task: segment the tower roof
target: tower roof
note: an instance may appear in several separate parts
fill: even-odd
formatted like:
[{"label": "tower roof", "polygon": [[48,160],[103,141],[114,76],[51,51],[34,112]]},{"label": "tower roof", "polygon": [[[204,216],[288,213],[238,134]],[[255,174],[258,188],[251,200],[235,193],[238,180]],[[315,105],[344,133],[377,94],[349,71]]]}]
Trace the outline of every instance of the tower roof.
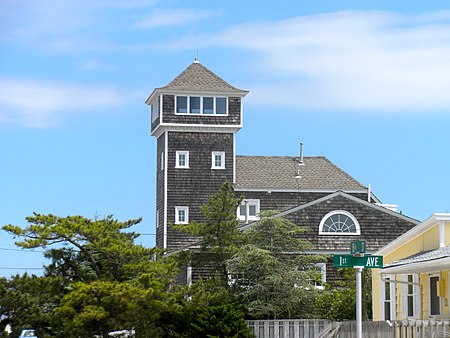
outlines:
[{"label": "tower roof", "polygon": [[168,85],[158,88],[156,88],[147,100],[146,103],[150,103],[152,97],[155,93],[159,93],[163,91],[198,92],[208,93],[215,92],[226,94],[232,94],[240,96],[244,96],[249,92],[236,88],[225,81],[206,67],[201,64],[196,60],[190,65],[172,81]]}]

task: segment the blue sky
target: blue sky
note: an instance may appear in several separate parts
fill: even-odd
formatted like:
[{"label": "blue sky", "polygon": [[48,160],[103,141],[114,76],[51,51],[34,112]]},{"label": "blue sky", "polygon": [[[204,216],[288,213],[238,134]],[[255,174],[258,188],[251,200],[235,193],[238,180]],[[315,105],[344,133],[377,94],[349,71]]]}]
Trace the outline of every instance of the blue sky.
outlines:
[{"label": "blue sky", "polygon": [[[112,214],[120,220],[143,217],[143,222],[133,230],[143,234],[138,241],[147,246],[154,246],[155,142],[149,131],[149,108],[143,103],[154,88],[166,85],[191,63],[197,54],[200,62],[234,86],[250,91],[244,101],[244,127],[237,135],[237,153],[245,155],[297,155],[300,141],[305,142],[305,156],[324,155],[365,185],[371,184],[373,192],[385,203],[395,203],[404,214],[422,220],[434,212],[450,212],[450,132],[450,8],[446,1],[337,1],[303,0],[274,2],[137,0],[71,1],[3,0],[0,4],[0,223],[26,226],[25,218],[33,212],[92,217]],[[0,231],[0,275],[28,272],[41,273],[42,252],[25,252],[17,249],[11,236]]]}]

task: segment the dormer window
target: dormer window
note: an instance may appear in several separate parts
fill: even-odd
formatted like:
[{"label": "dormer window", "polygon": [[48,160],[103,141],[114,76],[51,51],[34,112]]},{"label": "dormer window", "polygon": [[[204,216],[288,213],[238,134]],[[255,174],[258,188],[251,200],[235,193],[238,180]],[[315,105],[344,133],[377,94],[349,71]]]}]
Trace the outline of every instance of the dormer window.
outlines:
[{"label": "dormer window", "polygon": [[226,97],[196,96],[176,96],[176,109],[175,107],[176,114],[208,115],[227,115],[228,111],[228,101]]}]

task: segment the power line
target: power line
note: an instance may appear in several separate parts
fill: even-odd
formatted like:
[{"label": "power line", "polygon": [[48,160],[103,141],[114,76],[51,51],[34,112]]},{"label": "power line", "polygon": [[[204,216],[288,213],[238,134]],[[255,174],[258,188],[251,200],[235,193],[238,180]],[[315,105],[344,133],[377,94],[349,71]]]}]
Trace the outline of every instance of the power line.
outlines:
[{"label": "power line", "polygon": [[1,270],[44,270],[43,266],[42,268],[30,267],[26,268],[18,267],[0,267]]},{"label": "power line", "polygon": [[40,250],[34,250],[26,249],[28,250],[20,249],[3,248],[0,248],[0,250],[9,251],[21,252],[28,253],[43,253],[46,251]]}]

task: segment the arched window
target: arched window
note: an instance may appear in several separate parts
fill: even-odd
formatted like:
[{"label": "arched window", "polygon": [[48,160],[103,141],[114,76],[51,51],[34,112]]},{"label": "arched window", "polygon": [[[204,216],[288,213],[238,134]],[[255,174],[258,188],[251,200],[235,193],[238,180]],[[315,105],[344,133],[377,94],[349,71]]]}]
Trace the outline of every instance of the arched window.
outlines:
[{"label": "arched window", "polygon": [[330,212],[323,217],[320,223],[319,230],[319,234],[326,235],[360,235],[360,227],[358,222],[356,218],[350,213],[346,211],[340,210],[337,210]]}]

